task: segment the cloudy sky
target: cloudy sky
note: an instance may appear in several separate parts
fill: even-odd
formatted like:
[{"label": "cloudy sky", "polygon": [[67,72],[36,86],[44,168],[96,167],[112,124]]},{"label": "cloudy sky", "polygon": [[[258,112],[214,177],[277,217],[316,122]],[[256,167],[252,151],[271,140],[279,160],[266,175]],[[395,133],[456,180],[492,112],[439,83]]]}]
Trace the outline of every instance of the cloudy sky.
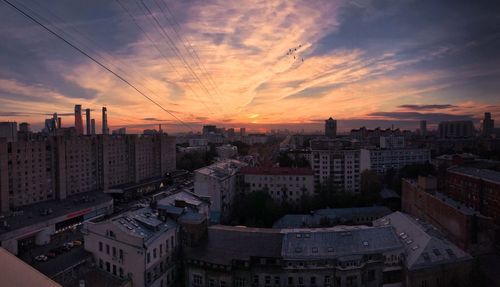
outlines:
[{"label": "cloudy sky", "polygon": [[100,125],[99,107],[107,106],[111,128],[127,127],[131,130],[139,130],[161,123],[171,131],[199,130],[200,125],[209,123],[229,127],[245,126],[249,129],[293,128],[310,130],[319,129],[323,120],[331,116],[339,120],[339,129],[344,130],[363,125],[370,126],[416,128],[418,120],[427,119],[430,126],[442,120],[471,119],[477,122],[487,110],[500,121],[500,6],[493,1],[373,0],[336,1],[332,0],[277,1],[175,0],[51,1],[8,0],[130,83],[136,90],[3,2],[0,9],[0,120],[28,121],[38,129],[48,113],[56,112],[63,115],[63,126],[72,125],[71,113],[76,103],[91,109]]}]

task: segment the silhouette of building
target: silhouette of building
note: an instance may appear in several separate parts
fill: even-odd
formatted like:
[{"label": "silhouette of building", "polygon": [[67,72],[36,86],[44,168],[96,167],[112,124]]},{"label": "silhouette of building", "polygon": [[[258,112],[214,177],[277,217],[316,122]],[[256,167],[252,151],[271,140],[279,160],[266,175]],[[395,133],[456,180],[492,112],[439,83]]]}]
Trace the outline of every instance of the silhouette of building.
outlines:
[{"label": "silhouette of building", "polygon": [[109,134],[109,131],[107,117],[107,109],[106,107],[102,107],[102,134],[107,135]]},{"label": "silhouette of building", "polygon": [[472,121],[447,121],[439,123],[438,131],[440,138],[469,138],[474,136],[474,126]]},{"label": "silhouette of building", "polygon": [[91,134],[91,116],[90,112],[91,112],[89,108],[87,108],[86,111],[86,134],[89,135]]},{"label": "silhouette of building", "polygon": [[491,117],[491,113],[490,112],[486,112],[484,115],[484,118],[482,122],[482,135],[485,137],[490,137],[494,132],[494,121]]},{"label": "silhouette of building", "polygon": [[329,119],[325,121],[325,136],[331,138],[335,138],[337,134],[337,121],[330,117]]},{"label": "silhouette of building", "polygon": [[420,123],[420,131],[419,129],[420,134],[422,137],[426,137],[427,135],[427,124],[426,120],[421,120]]},{"label": "silhouette of building", "polygon": [[0,122],[0,138],[5,138],[7,142],[13,142],[17,141],[17,123],[15,122]]},{"label": "silhouette of building", "polygon": [[75,105],[74,115],[75,119],[75,130],[77,135],[83,135],[84,131],[83,129],[82,110],[81,105]]}]

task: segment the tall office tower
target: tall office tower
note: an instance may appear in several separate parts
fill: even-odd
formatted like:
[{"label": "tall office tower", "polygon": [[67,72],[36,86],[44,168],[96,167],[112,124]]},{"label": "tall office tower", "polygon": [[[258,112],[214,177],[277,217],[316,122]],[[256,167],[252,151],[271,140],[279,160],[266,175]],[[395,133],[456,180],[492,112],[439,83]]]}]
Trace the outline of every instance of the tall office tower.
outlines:
[{"label": "tall office tower", "polygon": [[490,112],[486,112],[484,115],[484,118],[482,122],[482,135],[486,137],[490,137],[494,130],[494,121],[491,117],[491,113]]},{"label": "tall office tower", "polygon": [[95,119],[91,119],[91,135],[95,135],[96,132],[95,127]]},{"label": "tall office tower", "polygon": [[241,137],[246,136],[246,128],[240,128],[240,136],[243,136]]},{"label": "tall office tower", "polygon": [[91,126],[90,109],[88,108],[84,111],[86,111],[86,134],[89,135],[90,135],[91,131]]},{"label": "tall office tower", "polygon": [[82,114],[81,105],[75,105],[74,115],[75,117],[75,126],[76,134],[79,135],[83,135],[83,127]]},{"label": "tall office tower", "polygon": [[109,131],[107,119],[107,109],[106,107],[102,107],[102,134],[109,134]]},{"label": "tall office tower", "polygon": [[62,119],[63,118],[59,117],[57,119],[57,128],[62,128]]},{"label": "tall office tower", "polygon": [[337,121],[330,117],[329,119],[325,121],[325,136],[329,138],[335,138],[337,133]]},{"label": "tall office tower", "polygon": [[420,123],[420,134],[422,137],[426,137],[427,133],[427,129],[426,120],[421,120]]},{"label": "tall office tower", "polygon": [[17,127],[17,122],[1,122],[0,125],[0,138],[5,138],[7,142],[16,142],[17,140],[17,132],[18,134]]},{"label": "tall office tower", "polygon": [[474,127],[473,122],[469,120],[463,121],[448,121],[440,122],[438,127],[438,131],[440,138],[470,138],[474,136]]}]

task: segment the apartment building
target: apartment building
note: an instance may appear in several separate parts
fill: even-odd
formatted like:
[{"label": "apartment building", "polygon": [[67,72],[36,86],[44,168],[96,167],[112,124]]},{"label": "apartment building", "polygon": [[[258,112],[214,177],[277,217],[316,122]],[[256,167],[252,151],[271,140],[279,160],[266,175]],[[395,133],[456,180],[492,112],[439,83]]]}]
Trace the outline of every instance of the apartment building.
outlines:
[{"label": "apartment building", "polygon": [[21,138],[14,142],[9,142],[5,139],[0,140],[0,205],[2,213],[13,208],[23,206],[54,199],[62,200],[69,196],[100,190],[104,190],[125,184],[138,183],[153,179],[160,179],[168,172],[175,170],[175,139],[164,134],[150,135],[109,135],[77,136],[68,134],[60,136],[51,136],[35,135]]},{"label": "apartment building", "polygon": [[316,139],[311,141],[310,145],[311,149],[310,164],[314,172],[314,183],[317,189],[323,186],[331,185],[340,192],[353,193],[358,193],[360,190],[360,174],[361,170],[360,161],[360,149],[353,149],[351,142],[345,141],[326,139]]},{"label": "apartment building", "polygon": [[85,250],[91,253],[98,267],[113,276],[120,278],[127,278],[132,281],[132,286],[162,287],[175,286],[177,279],[178,271],[177,260],[179,243],[179,229],[177,223],[172,219],[160,216],[150,208],[143,208],[138,210],[122,214],[109,220],[98,222],[86,222],[84,228]]},{"label": "apartment building", "polygon": [[422,164],[431,161],[430,150],[424,149],[411,149],[407,148],[401,149],[377,149],[361,149],[360,154],[361,168],[362,170],[369,169],[373,170],[378,173],[384,173],[391,169],[398,170],[408,165],[417,164]]},{"label": "apartment building", "polygon": [[239,170],[248,164],[232,159],[226,159],[205,167],[195,170],[194,193],[203,197],[209,198],[210,202],[211,213],[210,218],[214,221],[218,222],[221,217],[226,218],[230,213],[236,192],[237,186],[237,174]]},{"label": "apartment building", "polygon": [[249,192],[262,191],[266,192],[277,202],[287,202],[294,205],[299,204],[303,196],[314,196],[314,172],[308,168],[271,167],[245,167],[240,170],[243,186],[243,192]]}]

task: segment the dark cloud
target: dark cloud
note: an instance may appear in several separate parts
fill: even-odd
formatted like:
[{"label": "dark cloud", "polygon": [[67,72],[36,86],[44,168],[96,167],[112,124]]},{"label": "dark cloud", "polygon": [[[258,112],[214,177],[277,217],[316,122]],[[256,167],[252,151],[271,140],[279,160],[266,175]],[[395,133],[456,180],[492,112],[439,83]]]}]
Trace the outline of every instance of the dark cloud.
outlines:
[{"label": "dark cloud", "polygon": [[436,110],[443,109],[456,108],[457,106],[449,104],[440,104],[420,105],[413,105],[408,104],[404,105],[401,105],[397,107],[402,108],[409,110],[421,111],[430,110]]},{"label": "dark cloud", "polygon": [[380,117],[395,120],[406,120],[413,121],[426,120],[431,123],[441,122],[442,121],[465,120],[470,120],[477,121],[473,117],[473,115],[459,115],[443,113],[430,113],[408,112],[376,112],[368,114],[368,116],[375,117]]}]

